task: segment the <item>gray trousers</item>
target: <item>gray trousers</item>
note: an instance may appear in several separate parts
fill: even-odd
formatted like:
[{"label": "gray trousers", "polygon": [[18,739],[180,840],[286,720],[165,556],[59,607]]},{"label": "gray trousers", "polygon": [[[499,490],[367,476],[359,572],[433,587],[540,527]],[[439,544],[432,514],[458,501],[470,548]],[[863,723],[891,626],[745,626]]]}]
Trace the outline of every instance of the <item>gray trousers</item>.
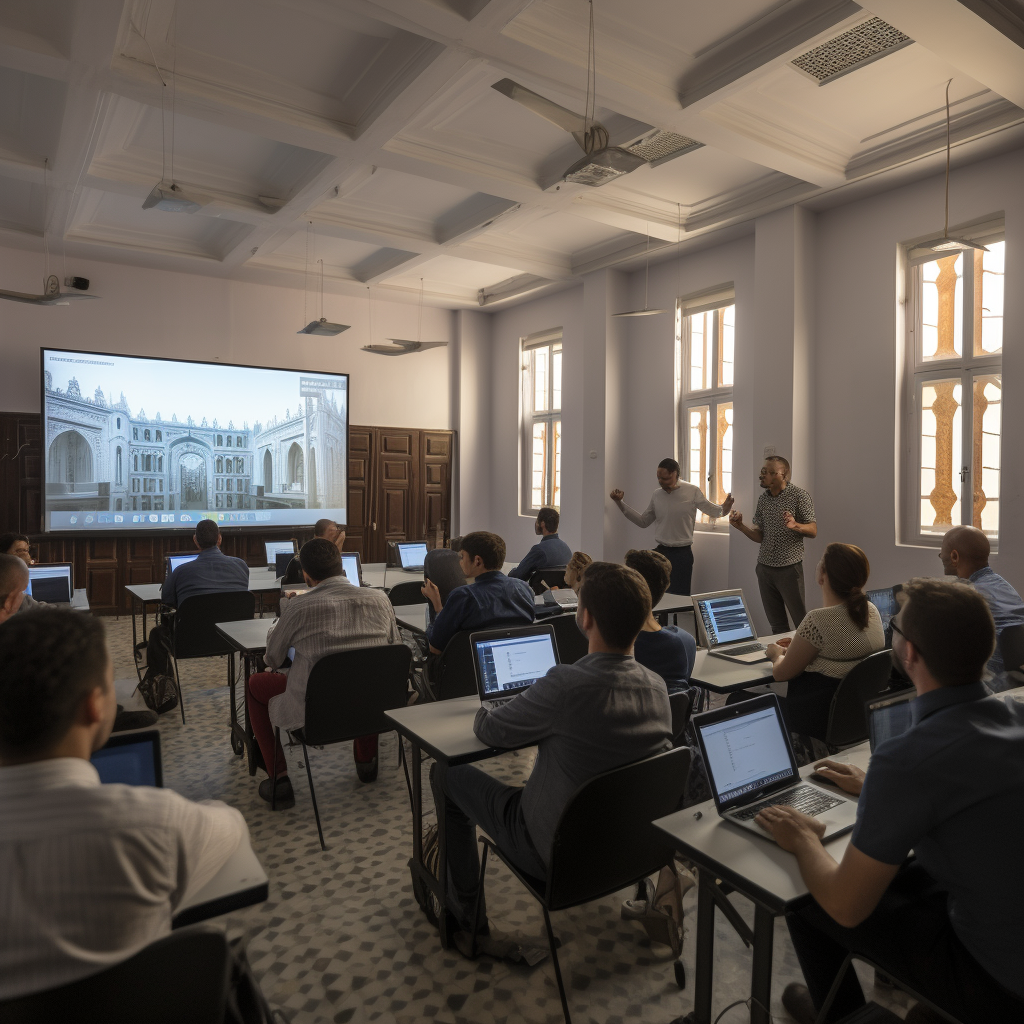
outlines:
[{"label": "gray trousers", "polygon": [[802,561],[783,567],[771,567],[758,562],[756,570],[762,604],[768,620],[772,634],[787,632],[791,628],[787,620],[787,609],[793,621],[793,628],[797,627],[806,615],[803,564]]}]

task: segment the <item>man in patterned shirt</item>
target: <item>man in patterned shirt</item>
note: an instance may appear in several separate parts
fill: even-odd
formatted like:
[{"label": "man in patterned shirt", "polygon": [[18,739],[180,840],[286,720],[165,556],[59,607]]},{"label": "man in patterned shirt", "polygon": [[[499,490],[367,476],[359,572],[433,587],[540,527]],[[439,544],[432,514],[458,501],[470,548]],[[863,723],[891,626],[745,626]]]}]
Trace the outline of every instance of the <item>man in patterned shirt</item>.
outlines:
[{"label": "man in patterned shirt", "polygon": [[804,537],[816,538],[817,530],[813,502],[808,492],[790,482],[790,463],[780,456],[771,456],[765,460],[760,473],[760,484],[763,490],[758,499],[751,527],[745,526],[741,511],[732,511],[729,518],[730,524],[760,546],[756,571],[762,603],[773,634],[788,631],[787,609],[795,627],[801,622],[806,614],[803,569]]}]

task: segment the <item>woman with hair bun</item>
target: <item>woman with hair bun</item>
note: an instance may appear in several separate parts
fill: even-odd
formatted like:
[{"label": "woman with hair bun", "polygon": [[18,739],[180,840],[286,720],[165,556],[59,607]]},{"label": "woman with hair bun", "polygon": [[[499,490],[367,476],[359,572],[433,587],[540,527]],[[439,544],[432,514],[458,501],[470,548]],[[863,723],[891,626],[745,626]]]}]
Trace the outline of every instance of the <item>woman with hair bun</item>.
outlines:
[{"label": "woman with hair bun", "polygon": [[789,731],[824,740],[832,698],[842,680],[857,663],[885,646],[884,632],[878,611],[866,598],[865,587],[871,570],[867,556],[858,546],[841,543],[829,543],[816,568],[816,581],[822,590],[823,607],[810,610],[800,623],[792,640],[785,639],[769,645],[766,653],[773,666],[773,679],[789,682],[787,697],[780,700]]}]

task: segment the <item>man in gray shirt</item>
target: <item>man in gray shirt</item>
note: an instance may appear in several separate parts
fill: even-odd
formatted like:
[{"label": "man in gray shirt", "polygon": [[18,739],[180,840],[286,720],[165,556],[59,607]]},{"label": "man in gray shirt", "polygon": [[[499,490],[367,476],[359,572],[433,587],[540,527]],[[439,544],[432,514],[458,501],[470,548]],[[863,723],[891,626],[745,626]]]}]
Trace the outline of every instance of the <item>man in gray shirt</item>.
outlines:
[{"label": "man in gray shirt", "polygon": [[541,878],[547,874],[553,837],[560,817],[574,791],[594,776],[671,748],[671,712],[665,681],[633,659],[633,644],[650,611],[650,594],[644,579],[631,568],[607,562],[589,564],[578,600],[577,623],[588,639],[590,653],[572,665],[558,665],[512,701],[492,711],[481,707],[473,727],[480,741],[495,747],[539,746],[535,767],[525,788],[508,786],[469,764],[449,768],[435,762],[430,776],[436,806],[445,801],[446,845],[450,878],[448,905],[462,931],[470,931],[479,875],[476,828],[478,824],[522,870]]},{"label": "man in gray shirt", "polygon": [[756,571],[762,603],[773,634],[788,632],[787,609],[795,627],[799,625],[806,613],[803,571],[804,537],[814,538],[818,534],[812,499],[807,491],[790,483],[790,462],[778,455],[765,459],[760,475],[761,494],[758,499],[751,527],[745,526],[741,512],[734,509],[729,516],[730,525],[760,545]]}]

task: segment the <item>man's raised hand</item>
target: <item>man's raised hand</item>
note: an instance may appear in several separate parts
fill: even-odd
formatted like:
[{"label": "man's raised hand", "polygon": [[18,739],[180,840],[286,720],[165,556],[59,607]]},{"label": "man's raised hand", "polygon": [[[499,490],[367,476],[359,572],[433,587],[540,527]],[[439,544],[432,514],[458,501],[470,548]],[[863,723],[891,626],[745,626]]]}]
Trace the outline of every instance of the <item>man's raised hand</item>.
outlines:
[{"label": "man's raised hand", "polygon": [[611,500],[618,502],[624,500],[624,491],[620,489],[615,489],[611,491],[610,496]]}]

